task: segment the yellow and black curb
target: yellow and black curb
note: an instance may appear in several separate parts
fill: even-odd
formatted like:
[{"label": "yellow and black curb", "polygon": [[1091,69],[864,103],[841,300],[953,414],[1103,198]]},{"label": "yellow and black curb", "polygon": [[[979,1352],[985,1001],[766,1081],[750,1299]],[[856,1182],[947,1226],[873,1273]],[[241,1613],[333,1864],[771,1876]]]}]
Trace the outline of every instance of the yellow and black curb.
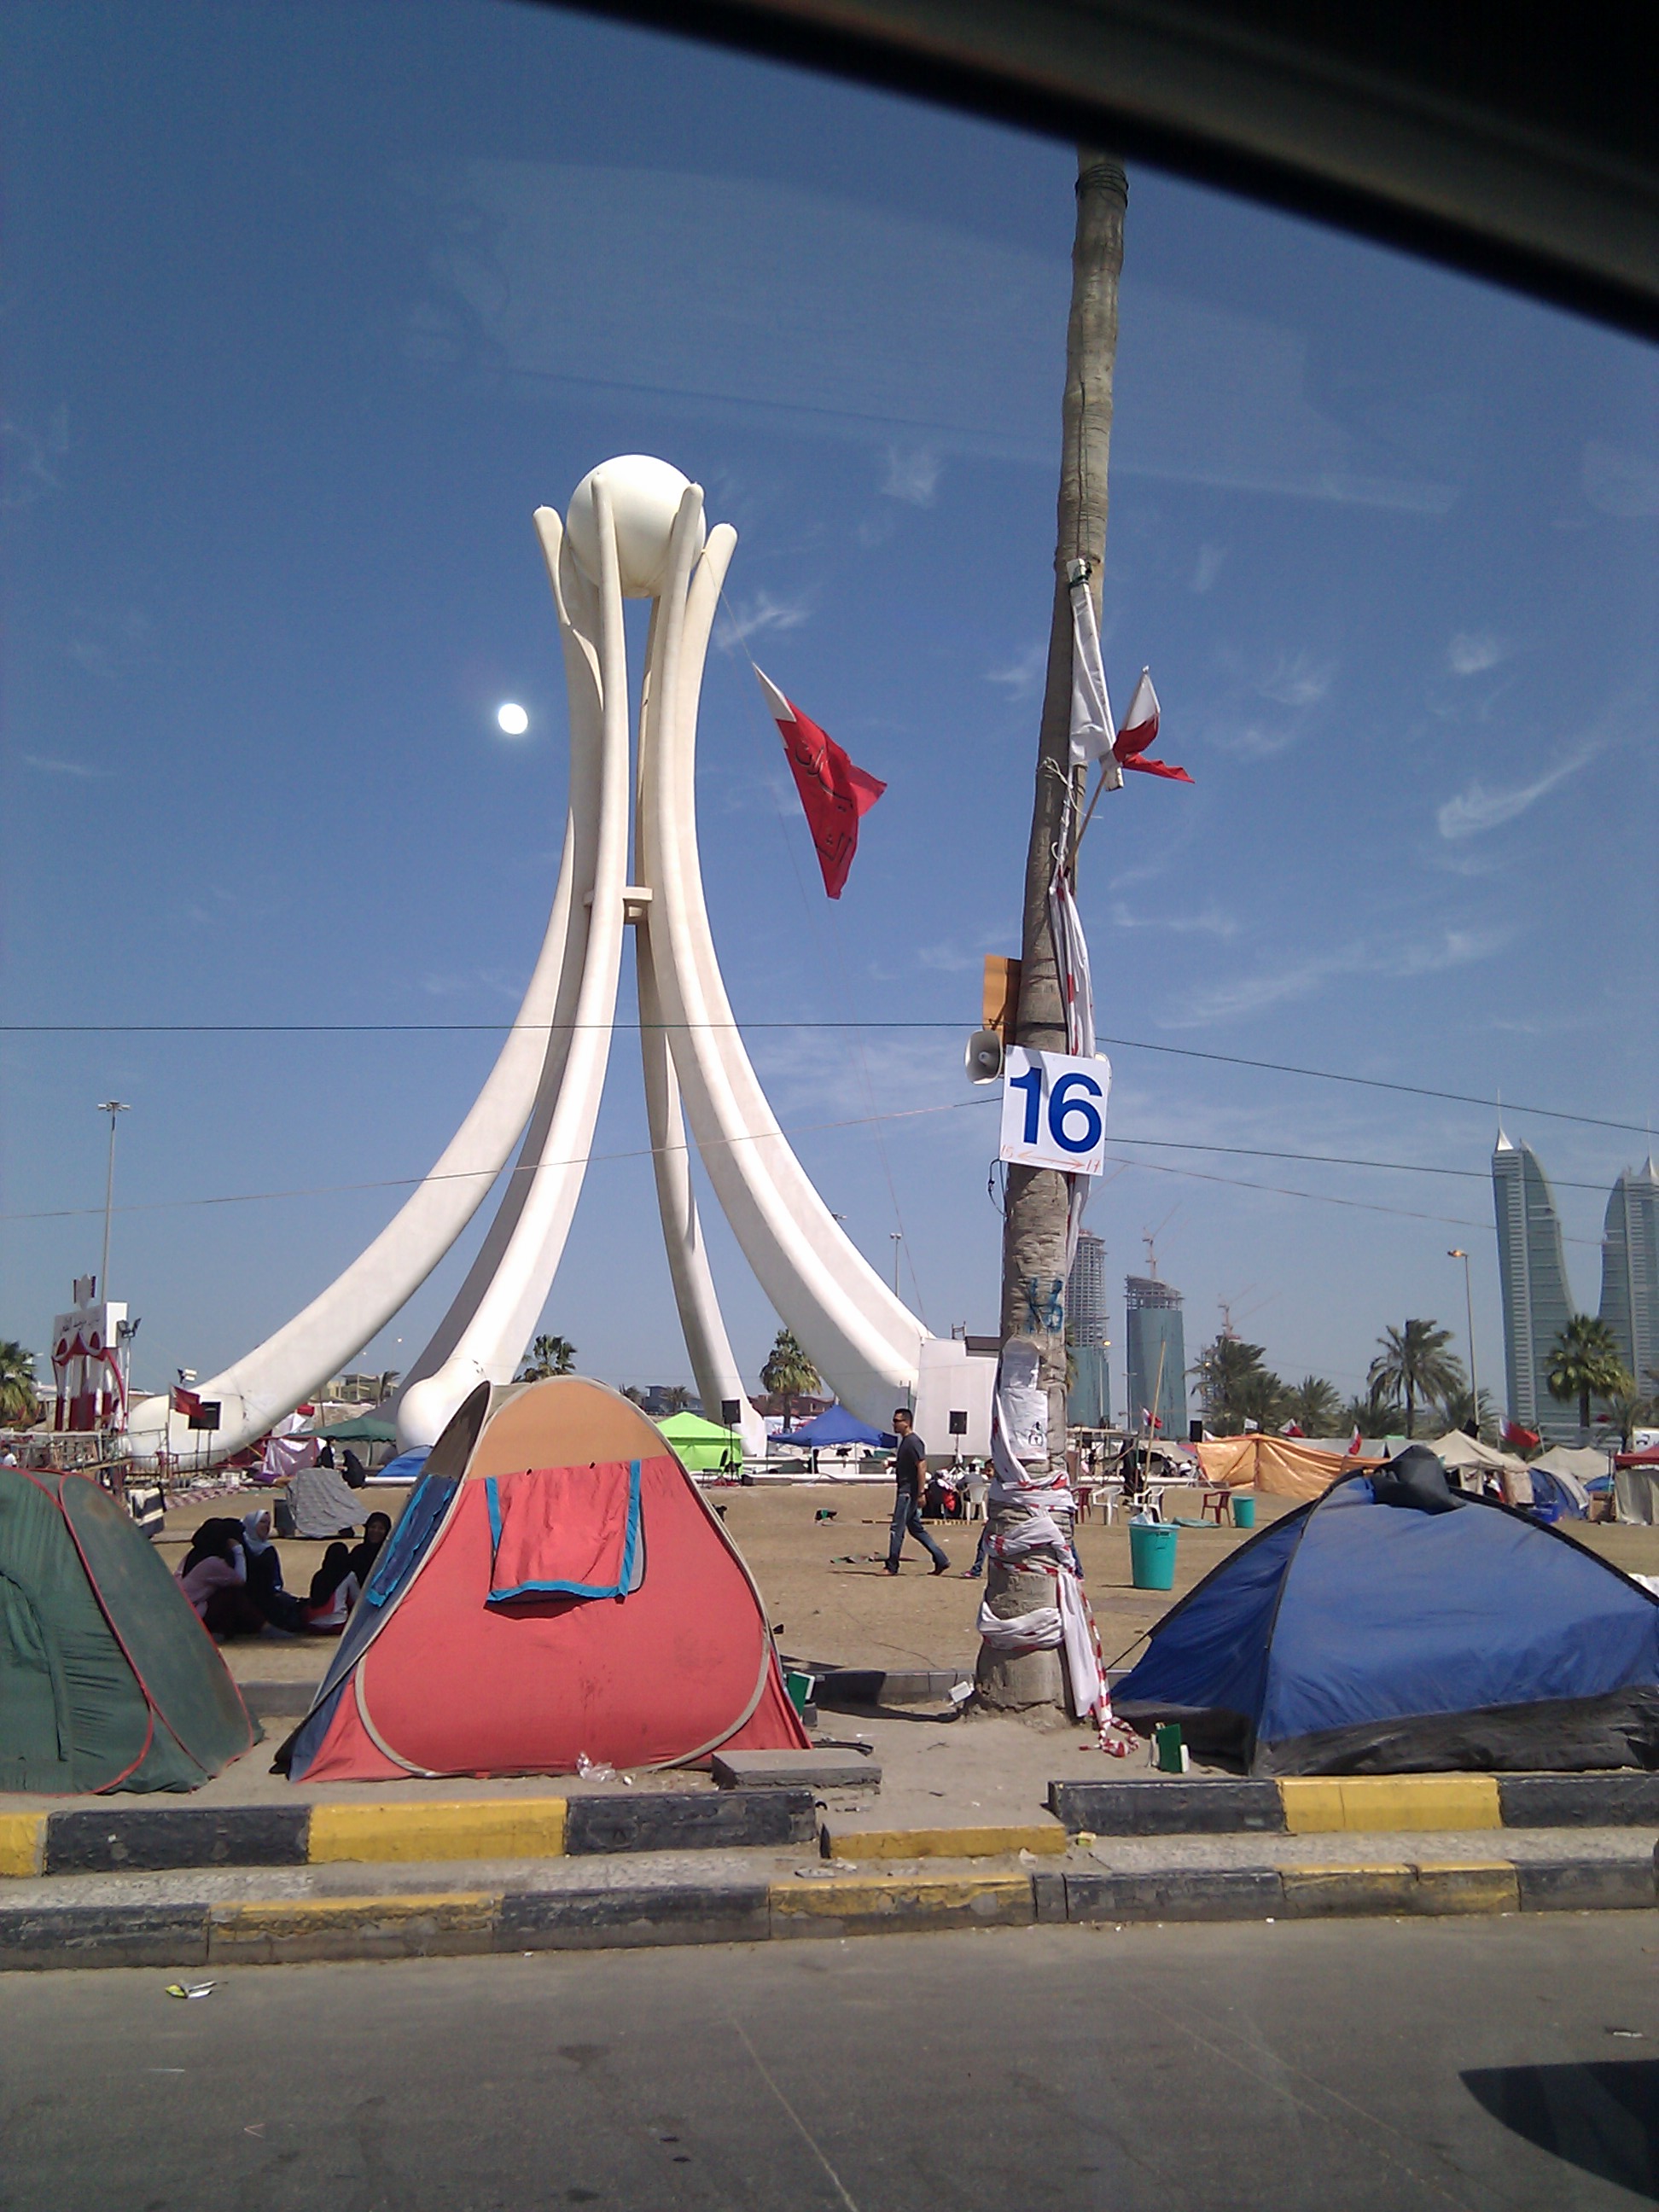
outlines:
[{"label": "yellow and black curb", "polygon": [[255,1965],[838,1937],[1063,1923],[1222,1922],[1654,1908],[1655,1869],[1647,1856],[1617,1860],[1482,1860],[1165,1869],[1162,1871],[945,1871],[830,1876],[811,1882],[733,1878],[580,1889],[461,1889],[418,1893],[128,1905],[0,1905],[0,1969]]},{"label": "yellow and black curb", "polygon": [[783,1848],[812,1841],[817,1832],[814,1794],[807,1787],[743,1791],[659,1792],[545,1797],[228,1808],[105,1806],[0,1814],[0,1876],[179,1871],[212,1867],[299,1866],[320,1863],[520,1859],[679,1849]]},{"label": "yellow and black curb", "polygon": [[1659,1826],[1659,1774],[1631,1771],[1595,1774],[1449,1774],[1235,1780],[1189,1778],[1153,1780],[1057,1782],[1049,1784],[1049,1809],[1067,1834],[1149,1836],[1173,1834],[1473,1832],[1485,1829]]}]

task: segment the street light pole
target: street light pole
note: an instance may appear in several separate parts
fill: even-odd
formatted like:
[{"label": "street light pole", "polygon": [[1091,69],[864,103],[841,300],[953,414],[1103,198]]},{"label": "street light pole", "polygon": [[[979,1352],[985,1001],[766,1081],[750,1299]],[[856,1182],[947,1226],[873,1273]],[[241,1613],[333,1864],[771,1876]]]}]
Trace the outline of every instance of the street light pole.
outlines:
[{"label": "street light pole", "polygon": [[896,1297],[899,1295],[900,1286],[900,1255],[902,1240],[902,1231],[888,1232],[894,1246],[893,1262],[893,1289]]},{"label": "street light pole", "polygon": [[1462,1261],[1466,1282],[1466,1317],[1470,1357],[1470,1371],[1472,1412],[1475,1436],[1478,1441],[1480,1424],[1478,1379],[1473,1316],[1469,1254],[1462,1248],[1450,1248],[1446,1255]]},{"label": "street light pole", "polygon": [[110,1122],[101,1264],[99,1283],[99,1293],[107,1304],[109,1294],[108,1274],[112,1218],[117,1119],[120,1113],[131,1109],[127,1103],[112,1099],[100,1103],[95,1110],[108,1115]]}]

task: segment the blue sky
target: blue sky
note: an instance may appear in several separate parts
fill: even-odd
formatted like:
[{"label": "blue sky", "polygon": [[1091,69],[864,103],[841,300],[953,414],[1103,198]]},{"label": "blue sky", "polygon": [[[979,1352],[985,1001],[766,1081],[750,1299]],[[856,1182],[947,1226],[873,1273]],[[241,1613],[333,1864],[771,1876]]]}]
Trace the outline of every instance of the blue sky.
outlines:
[{"label": "blue sky", "polygon": [[[760,1071],[830,1203],[884,1269],[902,1224],[906,1289],[933,1328],[994,1326],[999,1221],[985,1191],[995,1114],[959,1077],[984,952],[1014,951],[1048,584],[1072,202],[1064,147],[636,31],[510,5],[92,7],[59,0],[6,15],[4,1017],[9,1023],[205,1024],[195,1036],[9,1034],[3,1041],[0,1331],[40,1346],[75,1273],[97,1264],[106,1096],[125,1097],[112,1289],[143,1316],[137,1379],[223,1364],[290,1315],[359,1250],[443,1146],[495,1054],[489,1034],[228,1035],[214,1024],[497,1024],[514,1007],[551,897],[564,784],[563,685],[530,514],[614,451],[658,451],[700,481],[741,537],[705,694],[699,807],[718,946]],[[1212,1334],[1221,1297],[1280,1370],[1356,1387],[1383,1323],[1427,1312],[1463,1328],[1455,1243],[1473,1250],[1482,1381],[1501,1374],[1485,1109],[1246,1070],[1182,1054],[1252,1056],[1643,1124],[1655,1109],[1654,626],[1659,452],[1650,350],[1503,293],[1140,169],[1132,172],[1103,635],[1119,700],[1150,661],[1191,790],[1137,779],[1097,814],[1081,871],[1103,1032],[1176,1052],[1115,1050],[1115,1173],[1091,1208],[1115,1279],[1144,1264],[1143,1232],[1187,1298],[1189,1346]],[[633,1037],[621,1032],[584,1200],[545,1316],[612,1381],[687,1377],[654,1213]],[[744,649],[887,784],[841,905],[827,906]],[[1513,1113],[1558,1182],[1576,1294],[1595,1304],[1604,1194],[1643,1137]],[[738,1359],[753,1371],[776,1325],[712,1206],[709,1242]],[[459,1280],[469,1237],[363,1361],[404,1364]],[[1272,1151],[1400,1161],[1460,1176],[1272,1161]],[[529,709],[525,738],[495,728],[501,699]]]}]

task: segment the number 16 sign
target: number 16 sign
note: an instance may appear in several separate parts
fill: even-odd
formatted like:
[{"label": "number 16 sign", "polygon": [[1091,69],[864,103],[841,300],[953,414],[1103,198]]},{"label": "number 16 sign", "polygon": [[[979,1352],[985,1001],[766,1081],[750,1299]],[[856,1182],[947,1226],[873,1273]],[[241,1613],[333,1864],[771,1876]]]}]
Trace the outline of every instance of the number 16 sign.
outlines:
[{"label": "number 16 sign", "polygon": [[1010,1048],[1005,1066],[1000,1155],[1004,1161],[1088,1175],[1103,1173],[1105,1117],[1111,1071],[1106,1057],[1083,1058]]}]

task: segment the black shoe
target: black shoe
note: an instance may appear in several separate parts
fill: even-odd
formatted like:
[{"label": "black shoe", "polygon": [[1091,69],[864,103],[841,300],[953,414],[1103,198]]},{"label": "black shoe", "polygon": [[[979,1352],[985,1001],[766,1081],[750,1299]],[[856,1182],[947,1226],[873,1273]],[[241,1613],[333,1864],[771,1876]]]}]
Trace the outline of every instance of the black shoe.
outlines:
[{"label": "black shoe", "polygon": [[944,1575],[950,1571],[950,1563],[948,1559],[936,1563],[933,1571],[934,1577]]}]

